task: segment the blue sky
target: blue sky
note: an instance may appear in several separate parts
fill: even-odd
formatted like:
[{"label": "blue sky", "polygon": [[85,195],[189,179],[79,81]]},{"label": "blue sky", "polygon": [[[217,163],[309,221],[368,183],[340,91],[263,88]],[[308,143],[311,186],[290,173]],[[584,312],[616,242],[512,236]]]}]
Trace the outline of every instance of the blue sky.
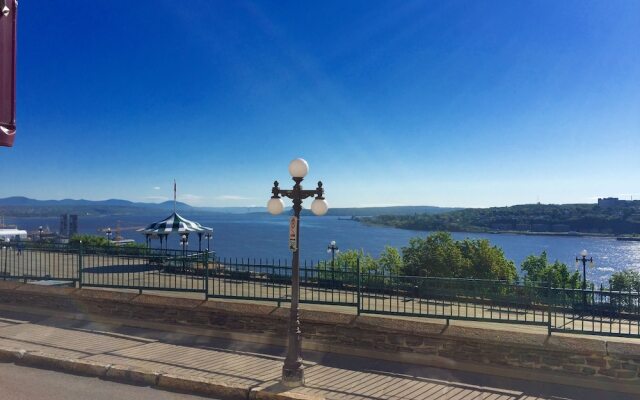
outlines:
[{"label": "blue sky", "polygon": [[185,2],[157,0],[128,2],[72,0],[54,2],[41,0],[20,2],[18,72],[18,135],[13,149],[0,149],[0,168],[4,171],[0,196],[22,195],[43,199],[74,198],[123,198],[138,201],[169,200],[174,177],[178,180],[179,198],[194,205],[225,206],[265,205],[274,178],[288,183],[287,164],[293,157],[306,157],[311,167],[309,187],[322,178],[331,206],[402,205],[499,206],[540,201],[547,203],[592,202],[599,196],[640,196],[640,1],[445,1],[376,1],[270,2],[192,0]]}]

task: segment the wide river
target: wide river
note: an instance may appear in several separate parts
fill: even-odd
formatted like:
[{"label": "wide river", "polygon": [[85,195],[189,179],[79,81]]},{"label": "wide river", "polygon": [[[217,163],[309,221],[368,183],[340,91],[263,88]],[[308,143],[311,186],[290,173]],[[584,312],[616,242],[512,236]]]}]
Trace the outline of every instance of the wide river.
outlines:
[{"label": "wide river", "polygon": [[[595,268],[587,271],[589,281],[605,282],[613,271],[629,268],[640,269],[640,242],[617,241],[613,238],[536,236],[504,234],[452,233],[455,238],[484,238],[503,249],[507,257],[515,262],[518,267],[526,256],[546,251],[551,260],[559,260],[574,268],[575,257],[584,248],[594,257]],[[288,216],[273,217],[267,214],[210,214],[193,219],[214,229],[212,248],[222,257],[283,259],[291,256],[288,250]],[[341,220],[335,217],[303,217],[301,226],[301,258],[309,260],[327,259],[328,255],[326,249],[329,242],[335,240],[340,249],[361,249],[376,257],[387,245],[399,248],[407,245],[411,237],[426,236],[429,232],[404,230],[392,228],[369,226],[349,220]],[[122,236],[144,242],[144,237],[130,228],[143,226],[167,216],[160,213],[157,218],[132,216],[124,217],[79,217],[79,229],[81,233],[98,234],[98,228],[112,227],[113,231],[118,223],[123,229]],[[41,225],[50,227],[55,232],[59,225],[58,218],[6,218],[7,224],[17,224],[20,229],[35,230]],[[196,236],[189,239],[189,248],[197,249],[198,245]],[[178,237],[174,236],[170,242],[170,247],[179,248]],[[207,241],[203,239],[203,249]]]}]

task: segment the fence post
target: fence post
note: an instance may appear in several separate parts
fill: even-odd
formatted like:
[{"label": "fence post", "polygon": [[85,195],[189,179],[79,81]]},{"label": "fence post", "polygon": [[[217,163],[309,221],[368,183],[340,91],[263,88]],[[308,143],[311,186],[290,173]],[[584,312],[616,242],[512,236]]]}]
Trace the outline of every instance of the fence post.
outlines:
[{"label": "fence post", "polygon": [[[207,253],[206,251],[204,259],[205,277],[205,283],[204,287],[205,293],[205,300],[208,300],[209,284],[209,258],[208,260],[209,255],[209,251],[207,248]],[[215,255],[212,256],[213,260],[215,266]]]},{"label": "fence post", "polygon": [[551,285],[549,281],[548,283],[548,287],[547,306],[547,324],[548,336],[551,336],[552,331],[551,316],[551,310],[552,296]]},{"label": "fence post", "polygon": [[83,248],[82,241],[79,242],[78,259],[78,287],[82,289],[82,284],[83,280],[82,279],[83,259]]},{"label": "fence post", "polygon": [[[8,256],[8,252],[9,250],[8,246],[3,246],[4,250],[5,248],[4,259],[4,263],[3,280],[7,280],[6,279],[8,272],[8,259],[7,261]],[[0,256],[1,254],[1,247],[0,249]]]},{"label": "fence post", "polygon": [[357,261],[357,315],[360,315],[361,311],[360,300],[361,302],[361,276],[360,263],[360,259],[358,256]]}]

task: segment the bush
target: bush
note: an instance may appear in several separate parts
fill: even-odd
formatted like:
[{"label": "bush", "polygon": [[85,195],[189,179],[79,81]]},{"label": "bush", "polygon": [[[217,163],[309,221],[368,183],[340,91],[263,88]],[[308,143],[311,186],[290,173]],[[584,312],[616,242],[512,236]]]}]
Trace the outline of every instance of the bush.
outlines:
[{"label": "bush", "polygon": [[577,289],[581,288],[581,274],[576,271],[572,273],[568,269],[567,265],[556,260],[553,264],[549,263],[547,253],[543,251],[539,256],[531,255],[526,258],[521,265],[521,270],[526,273],[524,280],[525,284],[534,285],[550,286],[556,288],[562,288]]}]

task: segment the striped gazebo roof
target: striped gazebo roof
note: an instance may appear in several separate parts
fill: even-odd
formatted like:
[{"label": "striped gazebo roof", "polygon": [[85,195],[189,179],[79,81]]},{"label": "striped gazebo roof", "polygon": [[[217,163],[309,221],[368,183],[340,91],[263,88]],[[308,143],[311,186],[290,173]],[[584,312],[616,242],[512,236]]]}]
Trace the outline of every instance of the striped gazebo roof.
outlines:
[{"label": "striped gazebo roof", "polygon": [[189,234],[190,233],[209,233],[213,232],[212,228],[202,226],[202,225],[196,222],[188,220],[182,217],[175,212],[168,217],[161,221],[152,224],[143,229],[137,230],[146,235],[167,235],[171,233]]}]

